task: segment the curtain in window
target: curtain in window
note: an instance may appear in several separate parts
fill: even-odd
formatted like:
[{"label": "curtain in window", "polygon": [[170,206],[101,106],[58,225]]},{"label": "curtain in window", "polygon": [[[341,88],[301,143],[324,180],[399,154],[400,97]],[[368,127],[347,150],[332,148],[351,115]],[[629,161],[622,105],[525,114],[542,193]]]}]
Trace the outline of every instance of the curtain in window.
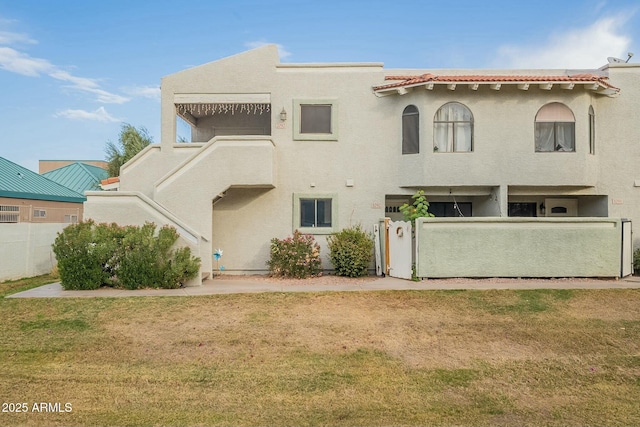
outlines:
[{"label": "curtain in window", "polygon": [[402,154],[415,154],[419,153],[419,113],[417,107],[410,105],[404,109],[402,117]]},{"label": "curtain in window", "polygon": [[575,151],[575,145],[574,130],[575,128],[574,123],[555,123],[556,135],[556,151]]},{"label": "curtain in window", "polygon": [[548,123],[545,122],[541,123],[535,123],[535,150],[538,152],[544,152],[555,151],[554,123]]},{"label": "curtain in window", "polygon": [[467,122],[467,123],[455,123],[456,135],[456,144],[455,151],[462,152],[467,152],[471,151],[472,145],[472,134],[471,123]]},{"label": "curtain in window", "polygon": [[556,102],[545,105],[538,112],[535,120],[535,150],[539,152],[567,151],[571,152],[575,151],[575,119],[573,113],[566,105]]},{"label": "curtain in window", "polygon": [[442,151],[446,152],[459,151],[463,152],[472,150],[472,124],[473,118],[470,110],[462,104],[456,103],[448,103],[441,107],[436,113],[434,120],[434,144],[437,151]]}]

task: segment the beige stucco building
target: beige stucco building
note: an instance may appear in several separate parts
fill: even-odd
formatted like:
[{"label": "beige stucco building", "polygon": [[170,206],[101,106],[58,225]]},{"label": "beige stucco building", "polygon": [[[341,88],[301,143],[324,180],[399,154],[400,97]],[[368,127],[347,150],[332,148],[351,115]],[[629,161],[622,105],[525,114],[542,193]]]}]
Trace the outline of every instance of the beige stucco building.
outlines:
[{"label": "beige stucco building", "polygon": [[[229,273],[265,273],[271,238],[289,236],[295,229],[314,234],[323,247],[325,268],[331,268],[326,256],[325,236],[357,222],[369,227],[384,217],[400,218],[397,208],[419,189],[424,189],[436,216],[464,215],[478,217],[539,216],[609,217],[628,218],[640,224],[640,175],[636,163],[640,157],[640,64],[617,63],[593,70],[387,70],[380,63],[318,64],[279,63],[276,46],[267,46],[167,76],[162,81],[162,143],[151,145],[121,168],[119,192],[88,192],[84,217],[124,224],[148,221],[177,226],[183,240],[201,257],[204,276],[216,267],[211,255],[218,247],[225,252],[220,262]],[[178,142],[180,128],[190,129],[189,142]]]}]

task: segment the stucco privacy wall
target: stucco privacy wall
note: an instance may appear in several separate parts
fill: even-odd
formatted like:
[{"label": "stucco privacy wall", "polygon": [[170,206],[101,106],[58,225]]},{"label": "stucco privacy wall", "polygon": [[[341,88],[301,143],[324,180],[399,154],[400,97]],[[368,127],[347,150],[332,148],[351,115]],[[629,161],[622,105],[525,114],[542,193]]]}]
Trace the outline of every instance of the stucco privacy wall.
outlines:
[{"label": "stucco privacy wall", "polygon": [[17,224],[0,224],[0,281],[29,277],[49,273],[55,264],[55,258],[51,247],[58,233],[62,231],[68,224],[46,224],[21,223]]},{"label": "stucco privacy wall", "polygon": [[612,218],[475,218],[421,218],[416,221],[417,257],[416,269],[419,277],[441,278],[448,277],[615,277],[620,276],[622,239],[621,220]]},{"label": "stucco privacy wall", "polygon": [[[192,256],[201,257],[200,242],[202,235],[198,231],[193,229],[158,204],[141,193],[133,192],[118,191],[116,192],[86,192],[87,200],[85,207],[85,215],[98,223],[104,222],[109,223],[115,222],[120,225],[142,225],[146,222],[153,222],[159,227],[165,225],[173,226],[179,233],[179,238],[175,245],[191,247]],[[191,286],[196,286],[202,284],[200,275],[187,284]]]}]

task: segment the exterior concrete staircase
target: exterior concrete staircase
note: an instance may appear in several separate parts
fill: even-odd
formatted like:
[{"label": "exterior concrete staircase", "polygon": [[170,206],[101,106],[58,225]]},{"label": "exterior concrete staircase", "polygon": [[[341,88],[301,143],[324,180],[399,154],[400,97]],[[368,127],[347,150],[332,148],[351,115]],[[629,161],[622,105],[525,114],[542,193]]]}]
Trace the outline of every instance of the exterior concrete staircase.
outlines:
[{"label": "exterior concrete staircase", "polygon": [[160,226],[167,224],[176,228],[180,236],[179,245],[189,245],[193,254],[201,258],[201,273],[187,285],[193,286],[201,285],[203,277],[208,277],[212,270],[212,201],[231,187],[275,188],[275,146],[270,137],[254,136],[248,137],[240,136],[223,136],[214,138],[204,145],[198,151],[175,167],[155,183],[152,199],[137,191],[88,192],[85,204],[85,218],[92,218],[98,222],[115,222],[121,225],[140,225],[148,221],[153,222]]}]

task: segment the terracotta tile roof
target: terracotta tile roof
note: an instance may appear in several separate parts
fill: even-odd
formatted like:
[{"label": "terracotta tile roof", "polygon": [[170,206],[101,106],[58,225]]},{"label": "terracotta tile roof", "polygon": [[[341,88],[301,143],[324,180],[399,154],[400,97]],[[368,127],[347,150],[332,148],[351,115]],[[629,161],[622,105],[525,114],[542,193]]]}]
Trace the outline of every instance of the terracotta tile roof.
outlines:
[{"label": "terracotta tile roof", "polygon": [[101,181],[101,185],[106,185],[116,183],[120,181],[119,178],[120,177],[110,177]]},{"label": "terracotta tile roof", "polygon": [[619,88],[615,87],[609,83],[607,77],[587,73],[570,75],[436,75],[430,73],[421,75],[407,76],[398,75],[394,76],[386,76],[384,80],[394,80],[399,82],[373,87],[374,91],[379,91],[387,89],[399,88],[430,83],[486,83],[490,84],[497,83],[523,84],[528,83],[556,83],[560,84],[581,83],[588,83],[592,82],[600,85],[604,88],[618,92]]}]

